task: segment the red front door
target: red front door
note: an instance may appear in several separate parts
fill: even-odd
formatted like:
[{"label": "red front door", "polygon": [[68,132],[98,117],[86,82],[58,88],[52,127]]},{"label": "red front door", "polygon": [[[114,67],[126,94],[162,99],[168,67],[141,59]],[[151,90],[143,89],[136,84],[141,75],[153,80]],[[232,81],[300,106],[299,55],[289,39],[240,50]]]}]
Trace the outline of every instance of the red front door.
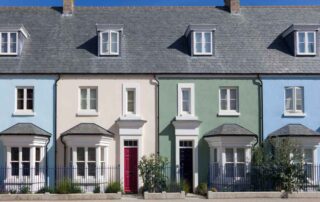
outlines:
[{"label": "red front door", "polygon": [[137,166],[138,162],[138,149],[136,148],[132,148],[128,147],[130,148],[124,148],[124,191],[127,193],[135,193],[139,190],[137,190],[138,170]]}]

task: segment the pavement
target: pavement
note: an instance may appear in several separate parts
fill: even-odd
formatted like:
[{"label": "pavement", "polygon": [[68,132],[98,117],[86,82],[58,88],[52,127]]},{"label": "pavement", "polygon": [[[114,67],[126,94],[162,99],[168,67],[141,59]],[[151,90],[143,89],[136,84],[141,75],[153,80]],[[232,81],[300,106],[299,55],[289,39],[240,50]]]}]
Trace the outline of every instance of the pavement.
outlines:
[{"label": "pavement", "polygon": [[[221,202],[270,202],[307,202],[305,201],[312,202],[319,202],[320,200],[319,198],[309,198],[293,199],[295,198],[289,199],[285,199],[265,198],[261,198],[251,199],[253,198],[247,199],[215,199],[207,200],[209,199],[191,198],[187,198],[183,200],[144,200],[141,198],[124,197],[120,200],[110,200],[110,202],[115,202],[119,201],[124,202],[159,202],[163,201],[182,202]],[[89,200],[87,201],[83,200],[81,202],[103,202],[101,201]],[[21,202],[41,202],[39,201],[18,201]],[[58,201],[61,202],[78,202],[80,201]],[[50,202],[55,202],[53,201],[47,201]]]}]

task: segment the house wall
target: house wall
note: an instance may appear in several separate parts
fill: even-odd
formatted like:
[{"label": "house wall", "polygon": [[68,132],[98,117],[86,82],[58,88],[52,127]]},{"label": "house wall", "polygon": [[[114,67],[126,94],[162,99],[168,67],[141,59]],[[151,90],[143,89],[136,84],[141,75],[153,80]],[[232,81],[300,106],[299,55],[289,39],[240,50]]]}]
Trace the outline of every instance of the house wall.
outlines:
[{"label": "house wall", "polygon": [[[209,161],[209,148],[207,142],[202,138],[206,133],[220,125],[226,123],[236,123],[250,130],[256,134],[259,132],[259,123],[258,86],[253,83],[254,79],[252,78],[200,78],[187,78],[159,77],[160,88],[160,98],[159,105],[160,109],[159,113],[160,119],[159,127],[160,131],[159,137],[160,141],[160,154],[168,158],[171,163],[171,167],[175,165],[175,132],[172,123],[177,115],[177,101],[178,97],[177,93],[178,83],[194,83],[195,89],[195,114],[201,122],[199,129],[198,163],[199,171],[199,182],[207,182],[207,177]],[[237,86],[239,89],[239,103],[240,117],[220,117],[217,115],[219,111],[219,87],[223,87],[226,86]]]},{"label": "house wall", "polygon": [[[117,75],[92,75],[88,76],[80,75],[62,75],[58,83],[57,90],[57,112],[58,116],[57,143],[57,165],[63,166],[64,160],[64,147],[61,141],[61,134],[71,128],[81,123],[94,123],[114,133],[115,137],[109,149],[109,165],[112,166],[119,165],[120,156],[119,149],[119,129],[116,122],[122,114],[122,84],[135,83],[140,86],[140,115],[142,119],[148,121],[143,125],[142,140],[142,154],[144,155],[154,153],[156,152],[156,118],[155,114],[156,110],[155,105],[155,94],[156,84],[152,76],[129,76],[125,75],[121,76]],[[98,116],[77,116],[79,99],[79,87],[83,86],[93,86],[98,87]]]},{"label": "house wall", "polygon": [[[0,90],[2,94],[0,101],[0,132],[18,123],[32,123],[43,129],[53,135],[52,136],[48,145],[47,150],[48,168],[55,168],[55,80],[58,78],[55,76],[38,76],[32,75],[16,76],[4,75],[0,77]],[[15,108],[15,88],[18,86],[34,86],[34,116],[17,116],[13,115]],[[4,166],[6,161],[5,150],[1,142],[0,143],[0,166]],[[54,183],[54,172],[49,172],[49,183]]]},{"label": "house wall", "polygon": [[[320,76],[266,76],[262,77],[263,83],[263,102],[264,126],[263,135],[265,139],[269,134],[278,129],[288,124],[294,124],[298,123],[302,124],[311,129],[315,131],[320,131],[320,118],[319,114],[320,108],[320,93],[319,89],[320,83]],[[304,109],[305,117],[288,117],[284,116],[285,102],[285,87],[289,86],[299,86],[304,87]],[[318,148],[318,162],[320,162],[319,159],[320,151]]]}]

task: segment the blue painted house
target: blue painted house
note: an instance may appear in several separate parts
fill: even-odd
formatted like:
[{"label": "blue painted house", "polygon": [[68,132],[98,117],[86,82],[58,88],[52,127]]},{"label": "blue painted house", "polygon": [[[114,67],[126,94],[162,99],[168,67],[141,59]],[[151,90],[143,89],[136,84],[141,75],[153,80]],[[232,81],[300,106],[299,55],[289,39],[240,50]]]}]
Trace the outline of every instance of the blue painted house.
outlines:
[{"label": "blue painted house", "polygon": [[8,75],[0,75],[0,89],[4,96],[1,97],[0,116],[1,123],[0,128],[0,178],[5,181],[0,188],[7,190],[18,190],[23,186],[29,186],[31,191],[35,191],[41,188],[47,184],[53,184],[55,177],[54,173],[55,161],[55,86],[56,76],[40,76],[26,75],[22,76]]},{"label": "blue painted house", "polygon": [[270,136],[290,137],[296,140],[302,147],[306,163],[314,164],[315,165],[320,162],[320,151],[318,147],[320,140],[319,136],[320,122],[320,118],[319,114],[320,108],[320,95],[319,91],[320,81],[320,76],[264,76],[263,79],[263,115],[264,128],[263,133],[264,139]]}]

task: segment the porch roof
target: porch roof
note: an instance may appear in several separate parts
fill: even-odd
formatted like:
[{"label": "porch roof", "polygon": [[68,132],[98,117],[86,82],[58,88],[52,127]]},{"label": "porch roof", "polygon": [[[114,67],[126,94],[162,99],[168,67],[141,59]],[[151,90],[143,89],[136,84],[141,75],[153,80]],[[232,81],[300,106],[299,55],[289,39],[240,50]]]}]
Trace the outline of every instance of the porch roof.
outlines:
[{"label": "porch roof", "polygon": [[40,136],[51,137],[51,135],[50,133],[35,125],[31,123],[18,123],[1,132],[0,135],[27,135]]},{"label": "porch roof", "polygon": [[320,133],[313,130],[301,124],[288,124],[283,127],[273,132],[269,135],[270,138],[279,137],[297,137],[301,136],[306,137],[310,137],[319,136],[320,138]]},{"label": "porch roof", "polygon": [[231,123],[233,124],[223,124],[212,130],[207,133],[204,137],[222,136],[257,136],[257,135],[245,128],[237,124]]},{"label": "porch roof", "polygon": [[114,137],[114,134],[108,130],[94,123],[81,123],[77,125],[68,130],[61,134],[64,136],[69,135],[98,135],[105,136]]}]

